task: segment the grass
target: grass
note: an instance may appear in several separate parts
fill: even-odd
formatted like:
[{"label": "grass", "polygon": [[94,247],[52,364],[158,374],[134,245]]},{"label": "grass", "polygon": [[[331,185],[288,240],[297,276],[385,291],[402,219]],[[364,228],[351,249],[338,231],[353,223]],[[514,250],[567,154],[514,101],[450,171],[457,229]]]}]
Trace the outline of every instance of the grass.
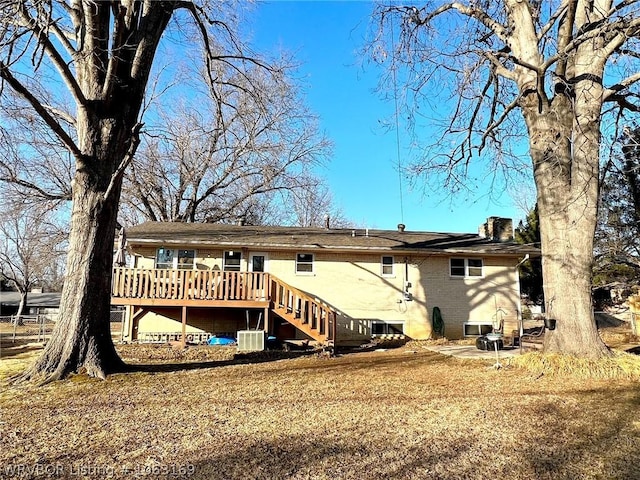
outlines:
[{"label": "grass", "polygon": [[[314,355],[282,359],[271,357],[233,359],[233,349],[190,349],[185,352],[164,347],[120,346],[121,355],[130,363],[144,365],[144,371],[110,376],[105,382],[78,375],[45,387],[7,385],[6,378],[33,359],[34,350],[25,350],[0,360],[0,478],[41,478],[48,467],[51,478],[338,479],[610,479],[640,478],[640,383],[631,376],[593,378],[584,374],[584,365],[573,371],[546,366],[542,372],[514,365],[495,371],[492,360],[461,360],[436,354],[417,344],[381,352],[354,353],[328,359]],[[530,353],[528,362],[535,365],[537,354]]]}]

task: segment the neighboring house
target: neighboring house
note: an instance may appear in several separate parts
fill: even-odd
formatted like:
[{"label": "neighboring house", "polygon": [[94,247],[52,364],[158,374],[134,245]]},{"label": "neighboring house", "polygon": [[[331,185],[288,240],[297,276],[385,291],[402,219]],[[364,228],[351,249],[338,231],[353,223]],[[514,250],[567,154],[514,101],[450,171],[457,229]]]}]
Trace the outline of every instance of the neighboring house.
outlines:
[{"label": "neighboring house", "polygon": [[112,305],[126,305],[125,339],[131,341],[161,341],[184,338],[200,342],[215,334],[235,334],[240,330],[261,328],[282,339],[307,338],[341,344],[357,344],[376,336],[400,336],[416,339],[427,339],[433,335],[432,318],[434,306],[440,309],[447,338],[454,339],[487,333],[495,320],[505,320],[505,333],[517,329],[520,296],[517,266],[526,255],[539,255],[538,249],[513,243],[512,221],[492,216],[481,228],[483,235],[407,231],[402,224],[397,230],[310,228],[148,222],[127,229],[127,246],[131,268],[114,268]]},{"label": "neighboring house", "polygon": [[[55,320],[58,314],[61,295],[60,293],[50,292],[33,291],[28,293],[27,298],[27,304],[22,315],[28,316],[37,315],[47,315],[50,319]],[[18,310],[21,298],[20,292],[2,291],[0,294],[0,316],[8,316],[15,315]]]}]

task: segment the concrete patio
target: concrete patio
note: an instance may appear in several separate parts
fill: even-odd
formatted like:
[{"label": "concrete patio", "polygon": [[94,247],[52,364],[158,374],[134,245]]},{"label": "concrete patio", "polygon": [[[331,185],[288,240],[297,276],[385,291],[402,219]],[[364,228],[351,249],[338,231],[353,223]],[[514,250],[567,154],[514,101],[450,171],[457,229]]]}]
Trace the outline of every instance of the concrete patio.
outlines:
[{"label": "concrete patio", "polygon": [[[487,359],[496,360],[496,351],[487,351],[478,349],[475,345],[458,345],[452,344],[450,345],[424,345],[423,348],[439,353],[457,358],[476,359]],[[513,357],[519,355],[520,351],[518,347],[506,347],[503,349],[498,351],[498,358],[503,359]]]}]

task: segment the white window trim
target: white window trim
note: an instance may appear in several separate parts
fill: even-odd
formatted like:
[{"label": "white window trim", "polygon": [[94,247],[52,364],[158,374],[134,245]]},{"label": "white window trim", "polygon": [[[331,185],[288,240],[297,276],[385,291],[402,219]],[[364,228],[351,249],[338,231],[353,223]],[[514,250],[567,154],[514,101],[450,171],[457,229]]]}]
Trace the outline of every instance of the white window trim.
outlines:
[{"label": "white window trim", "polygon": [[[491,333],[493,330],[493,326],[492,322],[480,321],[471,321],[463,323],[463,337],[470,338],[482,336],[482,332],[481,327],[483,326],[488,327],[488,333]],[[477,333],[467,333],[467,327],[477,327]]]},{"label": "white window trim", "polygon": [[[395,257],[391,255],[382,255],[380,259],[380,273],[382,277],[390,278],[395,277],[395,267],[396,263],[395,261]],[[383,261],[384,259],[385,258],[390,258],[392,259],[392,263],[390,264],[391,268],[391,273],[385,274],[384,271],[384,267],[390,265],[385,265]]]},{"label": "white window trim", "polygon": [[[483,258],[473,257],[450,257],[448,266],[449,270],[449,277],[456,279],[479,279],[484,278],[485,274],[485,267]],[[451,270],[451,260],[464,260],[464,276],[458,275],[452,275]],[[481,275],[469,275],[469,260],[479,260],[481,263]],[[477,267],[471,267],[474,268],[479,268]]]},{"label": "white window trim", "polygon": [[[238,272],[242,271],[243,259],[242,251],[240,249],[236,250],[224,250],[222,256],[222,271]],[[226,270],[226,253],[228,252],[236,252],[240,253],[240,257],[239,268],[238,270]]]},{"label": "white window trim", "polygon": [[269,258],[268,253],[264,252],[250,252],[249,256],[248,257],[248,270],[249,272],[253,272],[253,257],[256,256],[263,256],[264,258],[264,273],[268,272],[269,262]]},{"label": "white window trim", "polygon": [[[184,248],[179,249],[181,248],[175,250],[179,252],[181,250],[189,251],[193,251],[194,252],[193,263],[191,270],[195,270],[197,267],[198,252],[197,249]],[[178,270],[178,259],[179,255],[176,255],[174,259],[174,268]],[[189,270],[187,269],[182,269],[185,270]]]},{"label": "white window trim", "polygon": [[[295,262],[294,266],[295,272],[296,275],[305,276],[311,276],[315,275],[315,254],[311,253],[303,252],[297,252],[295,255]],[[310,255],[311,257],[311,271],[309,272],[302,271],[298,271],[298,255]]]}]

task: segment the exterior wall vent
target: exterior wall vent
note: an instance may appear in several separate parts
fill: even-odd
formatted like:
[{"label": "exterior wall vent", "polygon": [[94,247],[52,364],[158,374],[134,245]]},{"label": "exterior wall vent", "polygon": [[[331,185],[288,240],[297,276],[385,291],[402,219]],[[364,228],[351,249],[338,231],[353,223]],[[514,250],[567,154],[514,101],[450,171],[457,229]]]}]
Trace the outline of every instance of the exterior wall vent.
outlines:
[{"label": "exterior wall vent", "polygon": [[262,330],[246,330],[237,332],[238,351],[264,351],[266,343],[266,332]]}]

